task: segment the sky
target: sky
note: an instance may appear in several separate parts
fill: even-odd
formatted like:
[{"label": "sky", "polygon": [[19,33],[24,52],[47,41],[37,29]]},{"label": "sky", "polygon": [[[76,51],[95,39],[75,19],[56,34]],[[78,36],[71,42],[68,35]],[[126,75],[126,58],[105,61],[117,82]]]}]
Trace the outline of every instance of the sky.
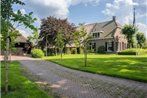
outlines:
[{"label": "sky", "polygon": [[[116,16],[116,20],[122,25],[127,24],[132,24],[133,20],[133,9],[135,6],[136,12],[136,25],[139,29],[140,32],[144,32],[147,38],[147,0],[20,0],[22,1],[26,4],[23,6],[14,6],[13,9],[15,11],[19,9],[23,14],[31,12],[33,12],[33,17],[37,17],[37,21],[33,24],[40,29],[41,19],[46,18],[49,16],[53,16],[59,18],[63,18],[61,19],[67,18],[70,22],[76,24],[74,25],[78,25],[80,23],[87,23],[85,24],[99,22],[108,21],[112,19],[112,16]],[[25,37],[31,34],[32,31],[28,29],[23,27],[18,27],[20,28],[17,28]]]}]

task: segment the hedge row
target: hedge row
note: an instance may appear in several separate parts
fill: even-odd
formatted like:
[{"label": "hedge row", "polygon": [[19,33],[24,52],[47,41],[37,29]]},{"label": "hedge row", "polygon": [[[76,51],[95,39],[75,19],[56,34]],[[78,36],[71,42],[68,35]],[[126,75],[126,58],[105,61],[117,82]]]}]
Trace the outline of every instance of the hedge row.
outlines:
[{"label": "hedge row", "polygon": [[147,54],[147,50],[145,49],[139,49],[131,48],[133,49],[128,49],[121,51],[123,52],[118,52],[119,55],[142,55]]}]

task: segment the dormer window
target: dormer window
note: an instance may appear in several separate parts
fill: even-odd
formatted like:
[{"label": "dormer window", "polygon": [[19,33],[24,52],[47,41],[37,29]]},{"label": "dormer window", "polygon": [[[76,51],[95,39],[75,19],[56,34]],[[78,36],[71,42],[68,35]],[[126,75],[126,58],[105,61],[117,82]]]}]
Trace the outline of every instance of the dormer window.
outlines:
[{"label": "dormer window", "polygon": [[96,32],[98,33],[93,33],[93,38],[99,38],[100,36],[100,32]]}]

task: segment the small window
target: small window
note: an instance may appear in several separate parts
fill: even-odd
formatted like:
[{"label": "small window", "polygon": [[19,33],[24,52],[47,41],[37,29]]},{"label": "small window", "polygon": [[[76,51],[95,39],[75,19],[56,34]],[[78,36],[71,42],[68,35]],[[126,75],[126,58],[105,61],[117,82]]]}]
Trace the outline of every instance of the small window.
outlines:
[{"label": "small window", "polygon": [[100,33],[93,33],[93,38],[99,38],[100,37]]}]

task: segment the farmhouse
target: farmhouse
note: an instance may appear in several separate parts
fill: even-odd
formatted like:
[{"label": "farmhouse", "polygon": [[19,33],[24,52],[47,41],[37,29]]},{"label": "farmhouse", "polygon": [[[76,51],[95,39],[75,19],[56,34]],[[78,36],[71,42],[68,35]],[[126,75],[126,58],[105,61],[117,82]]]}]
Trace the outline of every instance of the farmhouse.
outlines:
[{"label": "farmhouse", "polygon": [[116,21],[116,17],[114,16],[113,15],[112,20],[104,22],[99,23],[95,23],[84,25],[84,29],[88,32],[87,33],[92,35],[93,37],[89,42],[89,49],[94,51],[95,53],[102,49],[103,48],[105,52],[110,53],[116,53],[123,50],[127,48],[127,39],[123,33],[122,35],[122,26]]},{"label": "farmhouse", "polygon": [[[18,36],[15,40],[15,47],[17,51],[16,50],[14,54],[21,55],[23,55],[25,53],[30,53],[32,46],[31,48],[31,43],[29,42],[27,38],[26,38],[22,35]],[[13,54],[13,53],[12,52],[12,54]]]}]

